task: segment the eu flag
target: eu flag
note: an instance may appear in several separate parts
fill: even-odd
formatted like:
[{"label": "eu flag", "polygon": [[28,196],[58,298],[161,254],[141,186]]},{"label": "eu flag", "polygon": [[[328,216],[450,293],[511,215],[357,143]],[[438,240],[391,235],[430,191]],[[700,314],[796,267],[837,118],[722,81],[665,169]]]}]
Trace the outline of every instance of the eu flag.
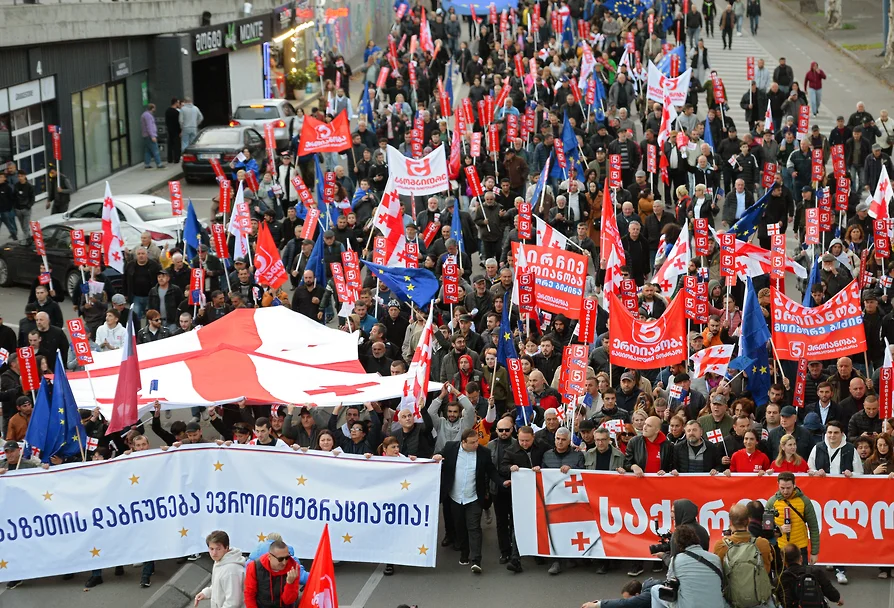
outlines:
[{"label": "eu flag", "polygon": [[445,90],[451,109],[453,106],[454,95],[453,90],[453,63],[451,58],[446,72],[447,76],[445,84]]},{"label": "eu flag", "polygon": [[744,300],[739,348],[739,355],[753,359],[751,368],[746,370],[748,377],[747,388],[752,393],[752,398],[758,406],[766,404],[768,400],[768,391],[770,386],[769,359],[767,345],[771,337],[750,277],[745,276],[746,292]]},{"label": "eu flag", "polygon": [[550,167],[551,156],[547,158],[547,159],[542,170],[531,199],[532,205],[536,205],[540,198],[542,192],[545,187],[550,172],[549,165]]},{"label": "eu flag", "polygon": [[672,50],[663,56],[656,65],[656,68],[666,76],[671,78],[671,56],[676,55],[679,59],[679,74],[682,74],[687,69],[686,64],[686,55],[684,46],[679,44]]},{"label": "eu flag", "polygon": [[369,87],[365,85],[358,109],[358,114],[365,115],[367,119],[368,124],[374,124],[374,116],[371,102],[369,94]]},{"label": "eu flag", "polygon": [[459,201],[457,200],[454,204],[454,208],[451,220],[451,238],[457,241],[460,254],[465,252],[462,227],[460,213]]},{"label": "eu flag", "polygon": [[[325,286],[327,281],[326,274],[326,267],[324,262],[323,249],[323,237],[321,234],[316,240],[304,270],[310,270],[314,272],[315,278],[317,284]],[[303,276],[300,283],[303,285]]]},{"label": "eu flag", "polygon": [[511,291],[507,291],[504,295],[504,303],[497,346],[497,362],[505,367],[509,358],[519,358],[512,339],[512,333],[509,320],[509,311],[511,308]]},{"label": "eu flag", "polygon": [[[25,443],[24,458],[30,458],[33,450],[40,457],[42,462],[48,463],[59,428],[58,417],[51,421],[51,409],[47,379],[42,379],[32,411],[25,437]],[[51,426],[51,422],[55,422],[55,426]],[[52,429],[52,436],[48,435]]]},{"label": "eu flag", "polygon": [[201,236],[202,228],[199,222],[191,199],[188,198],[187,215],[183,231],[183,237],[187,261],[192,260],[197,254],[198,247],[201,243]]},{"label": "eu flag", "polygon": [[811,293],[812,287],[817,283],[821,281],[820,273],[821,263],[819,259],[816,259],[808,280],[808,284],[803,297],[802,305],[806,307],[811,307],[815,306]]},{"label": "eu flag", "polygon": [[563,20],[564,22],[562,34],[562,43],[568,42],[570,46],[574,47],[574,39],[571,24],[572,21],[570,17],[565,17]]},{"label": "eu flag", "polygon": [[637,16],[643,9],[642,5],[635,5],[633,0],[606,0],[603,5],[604,5],[606,9],[623,17],[629,19]]},{"label": "eu flag", "polygon": [[397,298],[404,302],[412,302],[421,307],[428,306],[435,297],[439,289],[438,280],[432,272],[424,268],[413,268],[387,267],[363,260],[373,276],[385,283]]},{"label": "eu flag", "polygon": [[581,155],[577,137],[568,119],[567,110],[564,115],[564,121],[562,135],[563,146],[567,157],[573,161],[577,179],[582,181],[585,174],[581,161]]},{"label": "eu flag", "polygon": [[703,138],[705,143],[708,144],[712,151],[715,149],[715,146],[711,129],[711,123],[710,119],[706,118],[704,128],[704,133]]},{"label": "eu flag", "polygon": [[737,239],[747,241],[757,233],[758,226],[761,221],[772,190],[768,190],[759,200],[745,210],[742,215],[732,227],[727,231],[735,234]]},{"label": "eu flag", "polygon": [[51,409],[55,411],[55,415],[61,418],[60,423],[62,429],[59,437],[61,441],[55,454],[63,459],[81,454],[85,447],[86,434],[75,399],[66,374],[65,367],[58,352],[55,366]]}]

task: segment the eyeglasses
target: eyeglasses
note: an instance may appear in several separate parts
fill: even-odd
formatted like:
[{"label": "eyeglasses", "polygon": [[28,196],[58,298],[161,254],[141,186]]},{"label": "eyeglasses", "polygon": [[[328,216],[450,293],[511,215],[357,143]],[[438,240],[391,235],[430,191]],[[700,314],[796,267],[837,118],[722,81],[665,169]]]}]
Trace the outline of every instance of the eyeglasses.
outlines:
[{"label": "eyeglasses", "polygon": [[289,559],[290,555],[287,555],[280,557],[272,553],[268,553],[271,559],[275,559],[279,562],[283,562]]}]

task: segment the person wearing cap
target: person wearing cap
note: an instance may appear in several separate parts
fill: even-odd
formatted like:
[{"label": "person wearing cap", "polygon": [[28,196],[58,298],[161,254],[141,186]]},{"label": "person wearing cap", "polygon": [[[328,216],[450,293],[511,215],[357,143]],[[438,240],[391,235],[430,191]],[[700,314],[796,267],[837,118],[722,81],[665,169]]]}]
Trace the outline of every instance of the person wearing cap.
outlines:
[{"label": "person wearing cap", "polygon": [[851,192],[862,192],[864,184],[863,179],[863,170],[865,161],[871,154],[871,142],[864,136],[862,123],[853,127],[852,136],[849,140],[845,142],[845,161],[851,180]]},{"label": "person wearing cap", "polygon": [[506,171],[505,175],[508,177],[511,191],[516,195],[522,195],[524,192],[529,172],[529,168],[527,162],[518,154],[515,146],[511,146],[506,149],[503,165]]},{"label": "person wearing cap", "polygon": [[466,296],[464,303],[465,308],[470,312],[470,316],[476,323],[476,327],[479,332],[485,328],[487,315],[494,310],[494,296],[488,289],[488,284],[484,275],[477,274],[472,277],[472,284],[473,288]]},{"label": "person wearing cap", "polygon": [[180,313],[178,309],[179,304],[184,300],[185,296],[178,286],[171,283],[171,274],[169,270],[163,269],[157,272],[155,285],[149,290],[148,308],[159,312],[165,326],[172,332],[176,330]]},{"label": "person wearing cap", "polygon": [[850,274],[839,267],[839,263],[832,254],[827,252],[822,255],[821,260],[820,279],[826,286],[826,292],[827,298],[831,298],[845,288],[851,280]]},{"label": "person wearing cap", "polygon": [[769,433],[768,446],[770,454],[778,454],[781,438],[785,435],[792,435],[795,439],[797,443],[797,452],[804,460],[808,459],[815,443],[811,433],[799,422],[797,409],[790,405],[785,405],[780,411],[780,426],[771,430]]},{"label": "person wearing cap", "polygon": [[32,413],[33,408],[33,404],[30,396],[22,395],[17,398],[15,402],[17,413],[9,419],[8,426],[5,436],[7,440],[16,441],[24,440]]},{"label": "person wearing cap", "polygon": [[889,177],[894,171],[894,167],[891,162],[890,156],[884,153],[880,144],[874,142],[871,146],[871,153],[866,157],[863,167],[863,173],[864,185],[868,185],[870,192],[875,192],[882,172],[882,168],[885,168]]},{"label": "person wearing cap", "polygon": [[7,473],[10,469],[15,470],[19,470],[36,468],[49,469],[49,464],[43,463],[43,465],[35,455],[28,459],[23,458],[22,452],[19,445],[16,441],[8,440],[4,443],[5,464],[0,465],[0,475]]},{"label": "person wearing cap", "polygon": [[[734,421],[728,412],[729,409],[727,396],[716,393],[711,396],[710,413],[697,418],[706,436],[710,431],[720,430],[723,436],[728,436],[733,427]],[[727,459],[723,464],[729,464]]]},{"label": "person wearing cap", "polygon": [[[190,268],[201,268],[205,270],[204,292],[207,298],[214,291],[220,289],[220,276],[224,273],[224,268],[221,262],[218,258],[211,254],[208,246],[203,243],[198,246],[197,254],[190,263]],[[232,234],[230,237],[229,251],[234,252],[235,238]],[[256,242],[256,236],[249,235],[249,247],[253,250],[253,241]]]}]

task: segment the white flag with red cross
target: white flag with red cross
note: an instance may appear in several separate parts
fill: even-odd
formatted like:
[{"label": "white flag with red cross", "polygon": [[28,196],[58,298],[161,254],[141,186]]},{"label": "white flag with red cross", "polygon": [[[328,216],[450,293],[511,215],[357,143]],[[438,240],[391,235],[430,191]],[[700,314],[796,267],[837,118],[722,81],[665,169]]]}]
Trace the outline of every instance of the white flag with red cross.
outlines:
[{"label": "white flag with red cross", "polygon": [[703,349],[693,354],[690,358],[694,364],[694,368],[693,375],[698,378],[702,377],[707,373],[711,373],[719,375],[725,375],[734,347],[733,345],[722,344]]},{"label": "white flag with red cross", "polygon": [[717,444],[723,442],[723,434],[721,429],[717,429],[706,432],[706,439],[712,443]]},{"label": "white flag with red cross", "polygon": [[536,242],[538,246],[542,246],[565,250],[567,245],[567,237],[555,229],[538,216],[535,215],[536,225]]},{"label": "white flag with red cross", "polygon": [[677,283],[677,277],[687,273],[689,263],[691,259],[691,246],[689,240],[688,226],[684,225],[675,243],[661,267],[655,275],[651,282],[658,284],[662,293],[670,295]]}]

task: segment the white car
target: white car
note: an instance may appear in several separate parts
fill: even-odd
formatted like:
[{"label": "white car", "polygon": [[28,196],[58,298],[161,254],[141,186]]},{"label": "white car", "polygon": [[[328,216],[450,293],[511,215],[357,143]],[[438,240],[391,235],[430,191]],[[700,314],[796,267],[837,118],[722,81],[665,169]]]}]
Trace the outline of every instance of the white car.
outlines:
[{"label": "white car", "polygon": [[[113,195],[120,222],[128,224],[141,232],[148,231],[153,241],[160,246],[167,244],[172,248],[177,240],[178,229],[182,231],[183,218],[174,217],[170,200],[150,195],[134,194],[136,195]],[[39,220],[42,227],[58,224],[74,219],[101,219],[102,213],[103,199],[92,199],[73,207],[61,214],[54,214]]]},{"label": "white car", "polygon": [[293,135],[298,134],[298,124],[296,120],[296,113],[290,102],[284,99],[249,99],[239,103],[228,126],[252,126],[263,138],[265,131],[265,124],[272,123],[274,127],[274,136],[278,150],[284,150],[288,148]]}]

